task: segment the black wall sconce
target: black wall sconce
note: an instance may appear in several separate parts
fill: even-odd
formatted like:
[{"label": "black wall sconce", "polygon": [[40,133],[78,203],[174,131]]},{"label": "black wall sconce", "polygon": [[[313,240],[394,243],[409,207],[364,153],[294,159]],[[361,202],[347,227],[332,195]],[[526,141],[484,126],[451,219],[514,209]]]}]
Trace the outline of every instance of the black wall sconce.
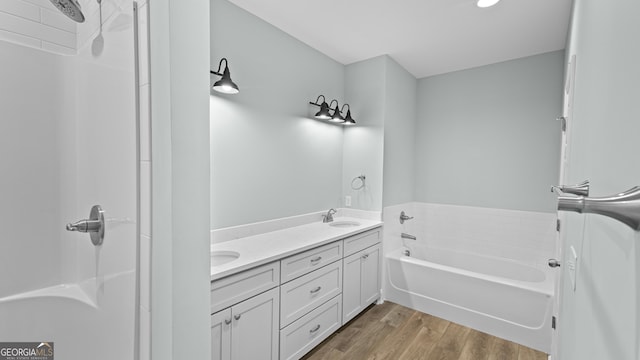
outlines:
[{"label": "black wall sconce", "polygon": [[[215,90],[222,93],[231,94],[237,94],[239,91],[239,87],[231,80],[228,62],[226,58],[222,58],[219,63],[218,71],[209,70],[211,74],[217,75],[222,77],[220,80],[216,81],[212,87],[214,91]],[[220,72],[223,61],[225,64],[224,72]]]},{"label": "black wall sconce", "polygon": [[[320,109],[314,116],[316,119],[327,120],[331,122],[340,123],[343,125],[353,125],[357,122],[352,118],[349,104],[345,104],[340,108],[338,101],[334,99],[328,104],[326,103],[326,99],[324,95],[320,95],[315,102],[309,102],[309,104],[314,105],[320,107]],[[345,106],[347,107],[347,112],[345,117],[342,116]],[[331,106],[335,103],[335,107],[332,110]],[[319,101],[322,97],[322,102]],[[329,112],[333,110],[333,113]]]}]

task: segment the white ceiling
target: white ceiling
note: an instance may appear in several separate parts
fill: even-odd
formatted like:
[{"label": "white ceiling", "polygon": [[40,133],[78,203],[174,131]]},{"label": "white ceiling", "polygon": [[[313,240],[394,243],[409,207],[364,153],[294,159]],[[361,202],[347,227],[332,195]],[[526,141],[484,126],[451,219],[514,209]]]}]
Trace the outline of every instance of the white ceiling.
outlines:
[{"label": "white ceiling", "polygon": [[572,0],[503,0],[491,8],[478,8],[474,0],[229,0],[235,4],[250,12],[341,63],[348,64],[385,54],[389,55],[415,76],[419,78],[557,50],[564,49],[569,22]]}]

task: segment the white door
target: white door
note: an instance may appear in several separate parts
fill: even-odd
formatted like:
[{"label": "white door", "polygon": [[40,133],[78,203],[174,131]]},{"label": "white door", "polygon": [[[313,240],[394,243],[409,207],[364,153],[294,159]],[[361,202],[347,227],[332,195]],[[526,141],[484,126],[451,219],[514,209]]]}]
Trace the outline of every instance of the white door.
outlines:
[{"label": "white door", "polygon": [[[636,41],[640,28],[637,16],[640,10],[640,2],[614,1],[598,2],[579,0],[574,3],[575,8],[568,52],[577,56],[572,115],[573,119],[568,158],[567,178],[571,180],[590,179],[590,197],[595,198],[615,195],[640,184],[640,169],[638,163],[640,124],[640,67],[640,44]],[[640,360],[640,304],[640,233],[619,221],[603,215],[568,212],[569,217],[582,218],[581,222],[566,221],[561,269],[564,281],[562,286],[558,360],[604,359]],[[572,257],[571,248],[575,249],[578,258],[574,275],[567,263]],[[570,280],[575,277],[575,288]]]},{"label": "white door", "polygon": [[[132,1],[120,1],[116,7],[108,6],[102,14],[105,21],[100,31],[98,6],[95,1],[86,5],[87,21],[77,25],[77,55],[57,55],[58,48],[49,46],[46,50],[0,41],[0,195],[0,347],[2,342],[45,342],[53,344],[55,359],[135,359],[136,335],[137,163],[133,16]],[[104,242],[94,246],[88,234],[67,231],[64,225],[88,218],[93,204],[102,206],[105,218]],[[65,29],[67,19],[55,17]]]}]

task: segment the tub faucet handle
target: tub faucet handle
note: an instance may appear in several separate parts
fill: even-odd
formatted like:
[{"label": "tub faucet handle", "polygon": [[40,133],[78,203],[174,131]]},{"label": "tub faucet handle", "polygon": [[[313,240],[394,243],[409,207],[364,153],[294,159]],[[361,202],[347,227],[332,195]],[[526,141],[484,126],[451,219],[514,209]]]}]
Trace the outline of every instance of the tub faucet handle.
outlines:
[{"label": "tub faucet handle", "polygon": [[414,217],[407,216],[404,211],[401,211],[400,217],[399,217],[401,225],[402,224],[404,224],[404,221],[413,219]]}]

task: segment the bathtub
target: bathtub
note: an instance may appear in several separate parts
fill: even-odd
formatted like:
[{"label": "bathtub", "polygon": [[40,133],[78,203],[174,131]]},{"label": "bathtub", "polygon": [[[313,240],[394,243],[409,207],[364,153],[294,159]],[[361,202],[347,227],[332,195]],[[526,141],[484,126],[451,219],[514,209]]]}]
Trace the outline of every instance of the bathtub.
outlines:
[{"label": "bathtub", "polygon": [[[552,272],[541,264],[537,267],[506,259],[441,249],[430,248],[423,246],[412,246],[411,249],[400,248],[386,254],[385,299],[496,336],[497,336],[549,354],[551,345],[551,321],[554,289]],[[411,251],[410,255],[406,256],[406,251]]]}]

